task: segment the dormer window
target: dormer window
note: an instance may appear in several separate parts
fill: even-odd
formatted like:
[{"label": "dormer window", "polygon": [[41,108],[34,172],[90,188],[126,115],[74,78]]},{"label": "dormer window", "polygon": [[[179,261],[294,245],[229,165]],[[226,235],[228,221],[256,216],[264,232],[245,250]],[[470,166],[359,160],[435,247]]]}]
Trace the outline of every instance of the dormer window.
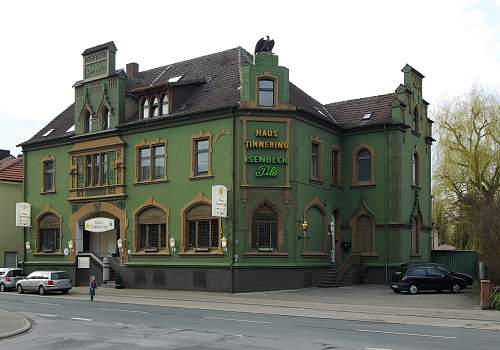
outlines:
[{"label": "dormer window", "polygon": [[270,79],[259,79],[258,82],[258,105],[261,107],[274,107],[274,80]]},{"label": "dormer window", "polygon": [[150,115],[153,117],[157,117],[159,116],[158,99],[157,97],[154,97],[151,104],[151,110]]},{"label": "dormer window", "polygon": [[146,98],[143,102],[142,107],[142,118],[145,119],[149,118],[149,102]]},{"label": "dormer window", "polygon": [[91,116],[89,111],[87,110],[86,110],[83,115],[82,122],[83,120],[83,131],[84,133],[88,133],[91,132]]},{"label": "dormer window", "polygon": [[106,107],[104,107],[102,113],[101,117],[102,119],[102,129],[105,130],[109,128],[110,128],[110,122],[111,117],[109,109]]},{"label": "dormer window", "polygon": [[168,115],[169,113],[169,102],[168,97],[167,95],[163,95],[161,98],[161,115]]}]

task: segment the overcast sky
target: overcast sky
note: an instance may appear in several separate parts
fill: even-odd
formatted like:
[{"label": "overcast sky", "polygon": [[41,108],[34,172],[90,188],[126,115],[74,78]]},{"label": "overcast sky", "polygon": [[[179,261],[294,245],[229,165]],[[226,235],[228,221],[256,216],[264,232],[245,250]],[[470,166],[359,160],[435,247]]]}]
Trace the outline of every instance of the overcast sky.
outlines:
[{"label": "overcast sky", "polygon": [[500,91],[500,0],[466,1],[246,1],[98,1],[88,0],[79,2],[67,1],[3,1],[0,28],[2,83],[0,87],[0,149],[10,149],[14,155],[22,151],[14,146],[29,138],[69,105],[74,99],[72,84],[82,78],[82,50],[113,39],[117,47],[117,69],[132,61],[138,62],[142,70],[240,46],[252,52],[258,39],[267,34],[276,41],[273,52],[279,56],[281,64],[290,69],[290,80],[322,103],[326,103],[391,92],[403,81],[402,67],[408,63],[425,75],[422,95],[434,107],[444,98],[465,94],[475,83]]}]

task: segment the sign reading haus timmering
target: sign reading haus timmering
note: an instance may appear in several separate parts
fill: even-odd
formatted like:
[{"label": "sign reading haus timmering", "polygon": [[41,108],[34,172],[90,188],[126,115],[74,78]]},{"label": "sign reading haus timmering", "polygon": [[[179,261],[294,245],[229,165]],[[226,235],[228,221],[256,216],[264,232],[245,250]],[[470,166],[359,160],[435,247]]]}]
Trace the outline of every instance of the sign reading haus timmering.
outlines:
[{"label": "sign reading haus timmering", "polygon": [[97,218],[90,219],[85,221],[85,229],[86,231],[95,232],[103,232],[115,229],[114,224],[114,220],[112,219],[99,217]]}]

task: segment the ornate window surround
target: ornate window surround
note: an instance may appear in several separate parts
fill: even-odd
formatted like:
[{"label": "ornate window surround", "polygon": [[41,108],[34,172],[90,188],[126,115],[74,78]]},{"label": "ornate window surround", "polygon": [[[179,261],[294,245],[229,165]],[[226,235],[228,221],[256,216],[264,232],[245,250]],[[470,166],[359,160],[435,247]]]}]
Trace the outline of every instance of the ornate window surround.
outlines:
[{"label": "ornate window surround", "polygon": [[[168,140],[162,139],[158,137],[156,139],[148,141],[144,139],[143,141],[135,145],[136,152],[135,163],[135,180],[134,185],[154,183],[168,182],[168,168],[167,164],[168,158]],[[153,156],[153,148],[156,146],[161,146],[162,144],[165,148],[164,161],[165,166],[164,173],[164,177],[160,179],[151,179],[152,173],[151,171],[150,180],[140,181],[139,174],[140,176],[140,150],[149,147],[151,151],[151,163],[150,167],[154,167]]]},{"label": "ornate window surround", "polygon": [[[133,242],[133,252],[131,255],[135,256],[139,256],[143,255],[152,256],[158,255],[169,256],[170,254],[169,238],[171,237],[169,229],[169,209],[164,206],[152,197],[150,197],[145,201],[134,211]],[[139,228],[138,219],[139,216],[144,210],[152,207],[161,209],[165,213],[166,221],[166,247],[155,252],[147,252],[143,250],[138,249],[139,244],[138,243]]]},{"label": "ornate window surround", "polygon": [[359,251],[358,247],[357,236],[358,238],[357,229],[358,219],[362,216],[366,216],[370,218],[372,226],[371,234],[372,234],[372,252],[358,252],[363,256],[377,256],[376,245],[376,225],[375,216],[373,212],[367,208],[363,198],[359,207],[355,213],[351,217],[350,224],[352,231],[352,251],[355,252]]},{"label": "ornate window surround", "polygon": [[[196,134],[192,135],[191,140],[191,174],[190,179],[200,179],[211,178],[213,177],[212,168],[212,154],[213,152],[212,133],[210,132],[201,131]],[[196,142],[203,139],[207,139],[209,143],[208,148],[208,173],[205,175],[196,175],[196,159],[195,155],[196,149]]]},{"label": "ornate window surround", "polygon": [[[284,224],[282,214],[278,207],[266,198],[258,203],[250,210],[247,218],[248,226],[248,232],[246,244],[246,251],[243,256],[273,256],[284,257],[288,256],[288,253],[282,251],[284,247]],[[277,237],[277,249],[272,251],[259,251],[252,248],[252,241],[253,217],[256,212],[265,205],[269,207],[274,211],[276,215],[278,220]]]},{"label": "ornate window surround", "polygon": [[[62,248],[63,244],[62,239],[63,235],[62,232],[63,216],[58,213],[50,204],[42,210],[35,218],[35,253],[32,254],[36,256],[39,255],[50,255],[50,256],[54,255],[61,256],[63,255]],[[41,251],[40,240],[40,220],[47,215],[52,215],[56,216],[59,220],[59,250],[49,253]]]},{"label": "ornate window surround", "polygon": [[[211,205],[211,199],[203,194],[204,193],[199,193],[181,209],[180,213],[181,217],[181,229],[180,231],[182,236],[180,242],[180,251],[179,256],[220,256],[224,255],[220,242],[219,241],[218,248],[211,249],[207,252],[195,252],[194,250],[190,250],[186,248],[187,235],[188,234],[186,224],[186,213],[193,207],[200,204]],[[222,222],[220,218],[215,218],[218,220],[219,240],[223,236],[222,227]]]},{"label": "ornate window surround", "polygon": [[[41,181],[42,179],[40,193],[43,194],[49,194],[56,193],[56,159],[53,155],[48,155],[41,159]],[[53,185],[51,189],[46,191],[44,187],[45,181],[45,165],[48,161],[53,163]]]},{"label": "ornate window surround", "polygon": [[323,215],[323,251],[309,251],[307,248],[307,240],[303,239],[302,256],[306,257],[329,256],[327,245],[328,239],[328,216],[326,208],[324,204],[319,196],[315,196],[304,208],[303,217],[306,221],[308,216],[307,215],[310,208],[315,207],[320,210]]},{"label": "ornate window surround", "polygon": [[[355,148],[352,153],[352,187],[374,186],[376,185],[375,180],[375,162],[376,154],[375,150],[366,144],[362,143]],[[357,164],[357,157],[358,153],[363,150],[367,150],[370,154],[371,158],[371,174],[370,181],[357,181],[357,171],[358,173]]]}]

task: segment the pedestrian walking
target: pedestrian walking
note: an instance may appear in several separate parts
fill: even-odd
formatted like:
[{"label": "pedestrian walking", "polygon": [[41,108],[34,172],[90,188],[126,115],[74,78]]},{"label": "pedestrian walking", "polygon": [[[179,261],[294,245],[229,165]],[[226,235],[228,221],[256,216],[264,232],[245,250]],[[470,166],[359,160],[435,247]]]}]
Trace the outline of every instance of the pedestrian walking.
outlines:
[{"label": "pedestrian walking", "polygon": [[90,283],[89,288],[90,288],[89,292],[91,300],[92,302],[94,299],[94,298],[97,287],[96,279],[94,275],[93,274],[90,278]]}]

